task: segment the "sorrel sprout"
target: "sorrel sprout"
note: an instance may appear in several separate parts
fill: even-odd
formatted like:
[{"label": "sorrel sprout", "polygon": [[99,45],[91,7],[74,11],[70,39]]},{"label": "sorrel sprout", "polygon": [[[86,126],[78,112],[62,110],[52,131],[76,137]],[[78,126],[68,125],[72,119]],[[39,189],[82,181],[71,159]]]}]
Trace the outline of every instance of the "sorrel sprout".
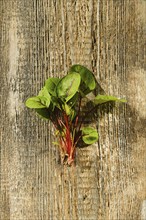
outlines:
[{"label": "sorrel sprout", "polygon": [[46,80],[43,88],[39,91],[38,95],[27,99],[25,104],[28,108],[32,108],[43,118],[51,121],[56,129],[56,134],[58,138],[58,142],[56,143],[59,147],[60,151],[63,156],[63,163],[70,165],[72,164],[75,158],[75,153],[78,142],[82,139],[82,140],[86,145],[90,145],[94,143],[98,140],[98,135],[97,131],[94,127],[90,126],[85,126],[84,121],[85,117],[88,117],[88,113],[96,109],[96,107],[100,105],[111,101],[126,102],[126,100],[117,98],[113,96],[103,95],[97,95],[91,100],[93,107],[87,111],[85,115],[81,114],[83,106],[83,104],[86,105],[85,100],[82,104],[82,100],[90,93],[94,91],[96,86],[96,82],[93,73],[85,67],[80,65],[73,65],[69,70],[66,76],[62,77],[64,78],[51,77]]}]

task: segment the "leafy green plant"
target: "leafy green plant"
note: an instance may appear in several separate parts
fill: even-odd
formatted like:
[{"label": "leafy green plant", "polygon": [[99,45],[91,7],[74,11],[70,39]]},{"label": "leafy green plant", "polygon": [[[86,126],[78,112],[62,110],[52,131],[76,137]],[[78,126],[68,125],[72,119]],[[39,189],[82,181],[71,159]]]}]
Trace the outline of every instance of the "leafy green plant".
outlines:
[{"label": "leafy green plant", "polygon": [[[92,72],[85,67],[80,65],[73,65],[69,70],[67,75],[62,78],[51,77],[46,80],[43,88],[39,92],[38,96],[32,97],[27,99],[25,104],[29,108],[35,109],[38,115],[45,119],[50,120],[53,124],[56,130],[56,135],[59,141],[54,143],[59,146],[60,151],[63,156],[63,163],[70,165],[72,164],[75,158],[75,154],[76,148],[81,139],[86,145],[90,145],[94,143],[98,140],[98,134],[96,129],[92,127],[84,125],[84,121],[88,114],[96,109],[100,105],[111,101],[126,102],[126,99],[119,99],[113,96],[101,95],[97,95],[91,100],[88,99],[88,94],[95,90],[96,84],[94,76]],[[86,102],[92,102],[92,108],[87,111],[85,115],[82,114],[82,110],[86,104]]]}]

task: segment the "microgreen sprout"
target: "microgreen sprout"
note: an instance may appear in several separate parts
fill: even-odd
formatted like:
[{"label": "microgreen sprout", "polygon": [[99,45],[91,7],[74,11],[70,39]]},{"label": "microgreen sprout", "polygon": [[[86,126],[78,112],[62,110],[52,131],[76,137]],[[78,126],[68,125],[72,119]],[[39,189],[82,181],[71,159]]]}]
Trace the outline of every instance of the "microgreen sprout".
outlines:
[{"label": "microgreen sprout", "polygon": [[[113,101],[126,102],[126,100],[117,98],[115,96],[101,95],[94,96],[93,100],[89,100],[88,94],[95,91],[96,83],[93,73],[85,67],[77,64],[72,66],[69,70],[66,76],[62,77],[64,78],[51,77],[46,80],[43,88],[39,91],[38,96],[32,97],[27,99],[25,104],[29,108],[35,109],[38,115],[45,119],[50,120],[53,124],[56,131],[55,133],[58,141],[53,143],[59,146],[60,152],[63,157],[62,161],[64,164],[71,165],[74,161],[75,157],[76,147],[81,139],[86,145],[90,145],[98,141],[98,132],[94,127],[90,126],[85,126],[84,121],[88,114],[95,110],[101,104]],[[92,102],[93,107],[87,111],[85,115],[82,114],[82,110],[86,102]]]}]

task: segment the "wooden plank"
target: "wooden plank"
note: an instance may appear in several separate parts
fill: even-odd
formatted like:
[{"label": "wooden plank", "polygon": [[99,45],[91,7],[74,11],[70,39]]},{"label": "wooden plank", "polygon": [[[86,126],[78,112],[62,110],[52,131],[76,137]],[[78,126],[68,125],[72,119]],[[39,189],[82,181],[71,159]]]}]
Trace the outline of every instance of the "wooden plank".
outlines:
[{"label": "wooden plank", "polygon": [[[85,0],[81,1],[77,0],[60,0],[56,1],[50,0],[0,0],[0,49],[1,87],[1,135],[0,158],[1,204],[0,211],[2,220],[12,219],[17,220],[44,220],[53,219],[76,220],[116,219],[121,220],[134,219],[143,219],[145,206],[146,190],[145,162],[146,158],[146,116],[145,112],[146,106],[146,74],[144,68],[145,0]],[[24,105],[26,98],[32,95],[36,95],[46,79],[51,76],[63,76],[71,65],[75,63],[83,64],[93,71],[98,82],[104,91],[108,94],[124,97],[128,100],[128,104],[118,105],[114,108],[99,109],[95,117],[95,122],[99,132],[99,142],[90,147],[77,149],[76,166],[72,167],[61,166],[58,161],[58,149],[53,146],[52,142],[54,138],[52,124],[37,118],[33,111],[28,110]]]}]

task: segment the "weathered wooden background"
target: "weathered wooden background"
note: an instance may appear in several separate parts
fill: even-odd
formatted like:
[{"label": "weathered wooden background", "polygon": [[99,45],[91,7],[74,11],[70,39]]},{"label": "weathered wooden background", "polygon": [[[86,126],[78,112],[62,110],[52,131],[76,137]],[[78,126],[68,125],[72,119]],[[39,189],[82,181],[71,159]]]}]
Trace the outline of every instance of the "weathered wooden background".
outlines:
[{"label": "weathered wooden background", "polygon": [[[0,163],[1,197],[0,208],[1,220],[113,220],[135,220],[144,219],[145,214],[144,210],[146,195],[146,87],[146,73],[144,69],[144,55],[145,7],[146,1],[142,0],[22,0],[0,0],[0,48],[1,104],[1,143],[0,150],[1,156]],[[90,147],[77,150],[77,157],[76,166],[71,168],[61,166],[58,162],[58,151],[51,143],[53,139],[52,126],[45,121],[38,119],[34,112],[27,109],[24,105],[26,98],[37,94],[46,79],[50,76],[62,76],[73,63],[78,63],[86,66],[93,71],[98,82],[107,94],[123,97],[128,100],[128,104],[118,105],[108,112],[98,112],[99,117],[96,121],[100,137],[98,143]]]}]

